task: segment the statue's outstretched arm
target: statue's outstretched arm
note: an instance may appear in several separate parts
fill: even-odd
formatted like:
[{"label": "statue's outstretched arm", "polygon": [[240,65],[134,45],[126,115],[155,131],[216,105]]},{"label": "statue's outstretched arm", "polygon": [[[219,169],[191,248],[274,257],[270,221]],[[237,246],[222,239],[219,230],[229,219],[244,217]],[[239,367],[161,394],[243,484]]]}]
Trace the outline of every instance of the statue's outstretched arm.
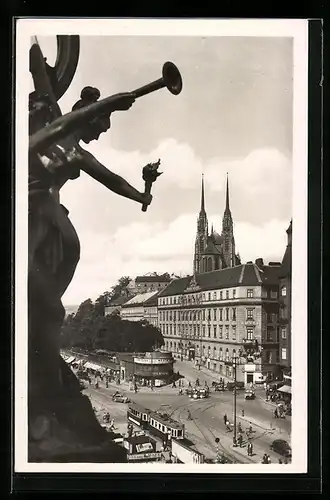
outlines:
[{"label": "statue's outstretched arm", "polygon": [[151,204],[152,196],[138,191],[119,175],[115,174],[109,170],[103,165],[90,153],[84,150],[83,154],[84,158],[81,164],[80,168],[96,180],[115,193],[125,197],[143,204]]},{"label": "statue's outstretched arm", "polygon": [[106,98],[82,108],[68,113],[58,118],[50,124],[31,135],[29,139],[29,153],[42,153],[55,142],[72,134],[84,125],[88,121],[102,114],[109,114],[115,111],[122,110],[128,110],[132,105],[135,100],[133,93],[120,93]]}]

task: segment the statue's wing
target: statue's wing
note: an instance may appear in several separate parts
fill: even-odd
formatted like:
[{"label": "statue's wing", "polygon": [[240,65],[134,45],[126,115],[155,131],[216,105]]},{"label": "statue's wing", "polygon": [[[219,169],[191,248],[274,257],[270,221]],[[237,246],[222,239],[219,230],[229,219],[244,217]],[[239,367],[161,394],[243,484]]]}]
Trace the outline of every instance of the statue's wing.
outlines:
[{"label": "statue's wing", "polygon": [[62,97],[70,85],[75,74],[79,58],[80,46],[80,39],[79,35],[57,35],[57,55],[55,63],[53,67],[46,64],[47,68],[49,71],[51,83],[55,97],[57,101]]}]

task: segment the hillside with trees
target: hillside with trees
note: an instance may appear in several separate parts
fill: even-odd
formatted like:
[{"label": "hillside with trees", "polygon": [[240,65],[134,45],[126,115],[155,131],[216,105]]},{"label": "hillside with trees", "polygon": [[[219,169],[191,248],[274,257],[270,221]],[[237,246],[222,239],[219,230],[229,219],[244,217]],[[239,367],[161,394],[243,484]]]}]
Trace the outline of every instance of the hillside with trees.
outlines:
[{"label": "hillside with trees", "polygon": [[164,343],[163,337],[159,329],[150,324],[146,321],[134,322],[122,320],[118,314],[104,315],[104,308],[107,303],[125,293],[129,296],[127,285],[131,279],[123,276],[111,290],[110,292],[106,292],[97,298],[95,302],[90,299],[83,301],[80,305],[76,313],[70,314],[65,318],[61,333],[61,348],[77,347],[88,350],[103,349],[115,352],[145,352],[161,347]]}]

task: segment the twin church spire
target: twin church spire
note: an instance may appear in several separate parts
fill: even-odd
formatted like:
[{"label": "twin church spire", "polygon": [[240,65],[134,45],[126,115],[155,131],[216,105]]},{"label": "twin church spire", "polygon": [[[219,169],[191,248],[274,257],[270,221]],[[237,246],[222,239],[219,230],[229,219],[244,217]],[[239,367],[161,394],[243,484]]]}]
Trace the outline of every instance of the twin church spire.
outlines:
[{"label": "twin church spire", "polygon": [[222,230],[221,235],[216,232],[212,226],[211,233],[208,232],[208,223],[205,205],[204,176],[202,173],[201,196],[201,206],[197,221],[197,230],[195,243],[194,264],[194,274],[201,273],[228,267],[232,267],[239,264],[239,259],[235,252],[235,241],[233,231],[233,223],[230,209],[229,198],[229,182],[227,173],[225,208],[222,221]]}]

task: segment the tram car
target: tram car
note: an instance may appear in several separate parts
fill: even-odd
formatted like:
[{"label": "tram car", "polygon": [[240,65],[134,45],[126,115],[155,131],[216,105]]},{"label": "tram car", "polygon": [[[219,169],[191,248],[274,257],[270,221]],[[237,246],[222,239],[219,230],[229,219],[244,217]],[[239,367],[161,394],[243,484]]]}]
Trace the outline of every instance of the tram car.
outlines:
[{"label": "tram car", "polygon": [[185,435],[185,431],[184,424],[176,421],[163,412],[163,414],[149,410],[136,403],[133,402],[128,405],[127,416],[128,421],[134,424],[142,429],[147,430],[152,434],[161,438],[165,441],[170,437],[179,440],[184,439]]},{"label": "tram car", "polygon": [[149,431],[153,434],[161,438],[166,442],[169,438],[172,439],[180,440],[184,439],[185,431],[184,424],[176,421],[170,417],[166,414],[160,414],[156,412],[150,412],[149,417]]},{"label": "tram car", "polygon": [[147,429],[149,425],[149,417],[151,412],[147,409],[136,403],[132,402],[131,402],[128,407],[127,414],[127,418],[129,422],[131,422],[136,425],[143,429]]}]

